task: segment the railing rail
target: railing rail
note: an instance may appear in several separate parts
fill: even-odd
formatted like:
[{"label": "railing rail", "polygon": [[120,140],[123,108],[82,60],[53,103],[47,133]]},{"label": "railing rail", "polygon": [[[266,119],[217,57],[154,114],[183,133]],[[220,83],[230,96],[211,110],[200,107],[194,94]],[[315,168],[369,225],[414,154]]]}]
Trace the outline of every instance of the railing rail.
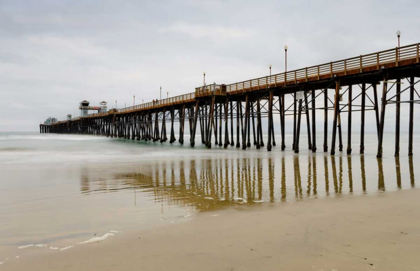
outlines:
[{"label": "railing rail", "polygon": [[140,110],[145,109],[150,109],[158,107],[167,106],[179,103],[186,102],[190,101],[195,99],[195,93],[189,93],[187,94],[181,95],[164,99],[160,100],[155,100],[154,102],[150,102],[123,108],[119,109],[118,108],[118,112],[124,112]]},{"label": "railing rail", "polygon": [[227,85],[226,86],[227,93],[239,91],[243,91],[247,89],[266,87],[273,84],[281,86],[299,82],[306,82],[311,78],[318,79],[325,76],[334,77],[336,74],[341,73],[347,74],[347,72],[357,70],[360,72],[367,68],[374,67],[379,70],[382,65],[393,63],[398,66],[401,61],[415,59],[417,63],[419,63],[420,45],[419,43],[416,44],[408,45],[374,53],[322,64],[272,75],[248,80]]}]

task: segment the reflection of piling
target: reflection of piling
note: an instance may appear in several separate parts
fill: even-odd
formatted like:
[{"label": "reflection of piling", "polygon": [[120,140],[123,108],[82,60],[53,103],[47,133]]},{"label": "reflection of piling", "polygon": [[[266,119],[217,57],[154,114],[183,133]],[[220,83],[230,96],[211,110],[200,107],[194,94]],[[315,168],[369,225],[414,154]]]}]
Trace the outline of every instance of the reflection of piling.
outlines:
[{"label": "reflection of piling", "polygon": [[349,183],[349,189],[350,193],[353,193],[353,184],[352,167],[352,160],[351,156],[347,156],[348,171]]},{"label": "reflection of piling", "polygon": [[311,181],[312,181],[311,178],[312,176],[311,172],[312,168],[311,161],[311,157],[308,157],[308,179],[307,192],[307,196],[309,197],[311,193],[312,186]]},{"label": "reflection of piling", "polygon": [[400,161],[399,156],[395,156],[396,172],[397,187],[400,189],[401,189],[401,176]]},{"label": "reflection of piling", "polygon": [[385,191],[385,184],[384,179],[383,166],[382,159],[378,158],[377,160],[378,168],[378,190],[381,191]]},{"label": "reflection of piling", "polygon": [[312,160],[313,170],[312,174],[313,178],[313,193],[315,197],[317,194],[317,174],[316,161],[316,157],[314,156],[312,156]]},{"label": "reflection of piling", "polygon": [[282,157],[282,167],[281,184],[281,201],[286,201],[286,176],[285,163],[285,159],[286,158]]},{"label": "reflection of piling", "polygon": [[327,156],[324,156],[324,163],[325,185],[326,195],[329,195],[329,182],[328,165],[328,160]]},{"label": "reflection of piling", "polygon": [[339,193],[342,193],[343,179],[343,165],[342,156],[339,156]]},{"label": "reflection of piling", "polygon": [[300,157],[296,156],[294,158],[294,168],[295,186],[295,194],[296,198],[301,198],[302,196],[301,176],[300,171],[299,158]]},{"label": "reflection of piling", "polygon": [[364,157],[362,154],[360,157],[361,170],[362,186],[363,192],[366,192],[366,181],[365,164]]},{"label": "reflection of piling", "polygon": [[411,187],[414,188],[415,188],[415,179],[414,172],[413,163],[413,159],[410,155],[409,157],[409,167]]},{"label": "reflection of piling", "polygon": [[338,184],[337,173],[335,157],[333,157],[335,156],[331,157],[332,168],[333,182],[334,186],[334,190],[336,194],[339,192],[338,188]]},{"label": "reflection of piling", "polygon": [[270,157],[268,160],[269,178],[269,185],[270,201],[273,202],[274,202],[274,169],[273,165],[272,160]]}]

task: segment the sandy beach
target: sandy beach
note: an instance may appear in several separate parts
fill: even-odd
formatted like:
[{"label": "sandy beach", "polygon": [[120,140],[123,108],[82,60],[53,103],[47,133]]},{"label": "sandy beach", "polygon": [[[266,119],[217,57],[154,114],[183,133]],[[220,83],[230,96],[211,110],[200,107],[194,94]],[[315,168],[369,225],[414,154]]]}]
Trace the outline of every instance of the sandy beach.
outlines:
[{"label": "sandy beach", "polygon": [[311,199],[304,201],[272,206],[268,203],[253,208],[206,212],[187,222],[140,231],[127,231],[112,237],[103,242],[81,245],[67,251],[55,252],[48,251],[29,254],[0,268],[6,270],[326,270],[419,270],[420,260],[417,252],[420,248],[420,210],[418,206],[420,199],[418,190],[385,192],[370,196],[352,196],[318,199]]}]

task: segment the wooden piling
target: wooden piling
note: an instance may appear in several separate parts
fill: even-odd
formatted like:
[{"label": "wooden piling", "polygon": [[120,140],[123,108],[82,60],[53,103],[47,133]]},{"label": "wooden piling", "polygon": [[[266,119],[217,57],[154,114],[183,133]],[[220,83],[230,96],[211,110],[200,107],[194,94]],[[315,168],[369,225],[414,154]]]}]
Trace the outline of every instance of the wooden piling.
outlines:
[{"label": "wooden piling", "polygon": [[297,115],[297,106],[296,93],[294,93],[293,96],[294,100],[293,105],[293,137],[292,150],[296,149],[295,148],[296,131]]},{"label": "wooden piling", "polygon": [[382,154],[383,150],[382,146],[383,144],[383,137],[385,118],[385,111],[387,102],[386,97],[387,99],[387,90],[388,92],[387,85],[388,85],[387,80],[387,76],[384,77],[383,86],[382,96],[381,105],[380,126],[378,146],[376,158],[382,158]]},{"label": "wooden piling", "polygon": [[215,121],[214,130],[215,140],[215,144],[217,147],[218,143],[218,105],[219,104],[215,103],[214,108],[214,120],[212,117],[212,121]]},{"label": "wooden piling", "polygon": [[172,108],[170,112],[171,112],[171,130],[170,143],[174,143],[176,141],[174,127],[175,112],[173,108]]},{"label": "wooden piling", "polygon": [[233,120],[233,102],[231,99],[230,104],[230,109],[231,125],[231,136],[230,145],[233,146],[234,146],[234,135]]},{"label": "wooden piling", "polygon": [[273,104],[273,92],[271,89],[269,92],[268,115],[268,136],[267,147],[267,151],[271,151],[272,147],[272,123],[273,114],[272,110]]},{"label": "wooden piling", "polygon": [[229,144],[229,134],[228,125],[229,105],[229,101],[227,96],[226,98],[224,110],[225,124],[225,137],[224,148],[228,148],[227,147]]},{"label": "wooden piling", "polygon": [[298,106],[298,117],[296,131],[296,136],[295,140],[294,151],[295,153],[299,153],[299,149],[300,133],[301,124],[302,106],[303,102],[302,99],[299,99]]},{"label": "wooden piling", "polygon": [[236,143],[237,141],[236,145],[236,148],[239,148],[240,146],[240,121],[239,123],[240,117],[240,106],[241,108],[239,97],[237,101],[237,106],[236,110],[237,114],[236,122],[237,130],[236,134],[237,136]]},{"label": "wooden piling", "polygon": [[219,122],[219,146],[220,146],[224,145],[222,143],[222,121],[223,117],[222,112],[222,104],[220,101],[219,106],[220,106],[219,113],[220,117]]},{"label": "wooden piling", "polygon": [[242,141],[242,149],[245,150],[247,146],[247,133],[248,129],[249,109],[249,96],[247,93],[246,97],[245,106],[245,127],[243,131]]},{"label": "wooden piling", "polygon": [[352,123],[352,85],[349,85],[348,94],[348,129],[347,134],[348,132],[347,139],[347,154],[350,155],[352,151],[351,145]]},{"label": "wooden piling", "polygon": [[247,131],[247,147],[250,147],[251,146],[250,139],[251,119],[251,112],[250,114],[252,103],[249,99],[248,103],[247,120],[247,125],[246,123]]},{"label": "wooden piling", "polygon": [[[379,114],[379,105],[378,100],[377,87],[376,83],[373,83],[372,85],[374,96],[374,107],[376,122],[377,134],[378,140],[379,138],[380,125]],[[363,87],[363,84],[362,85]]]},{"label": "wooden piling", "polygon": [[285,98],[284,94],[281,94],[280,99],[280,114],[281,132],[281,150],[284,151],[286,147],[285,144]]},{"label": "wooden piling", "polygon": [[306,91],[304,92],[305,106],[305,111],[307,127],[308,145],[308,149],[311,150],[312,150],[312,145],[311,132],[311,128],[309,112],[309,105],[307,95],[308,97],[308,91]]},{"label": "wooden piling", "polygon": [[343,146],[342,131],[342,127],[341,123],[342,125],[341,118],[341,109],[339,109],[338,118],[338,125],[337,125],[339,137],[339,151],[342,152],[343,150]]},{"label": "wooden piling", "polygon": [[315,93],[315,89],[313,86],[311,95],[312,101],[312,152],[315,153],[317,149],[316,144],[316,113],[315,106],[316,108],[315,100],[316,98]]},{"label": "wooden piling", "polygon": [[256,149],[260,149],[261,145],[260,146],[261,136],[261,112],[260,103],[260,99],[258,96],[257,101],[257,136]]},{"label": "wooden piling", "polygon": [[216,107],[215,100],[215,96],[213,96],[211,102],[210,112],[209,116],[209,120],[208,124],[207,133],[208,137],[206,141],[207,147],[207,148],[211,148],[212,143],[211,141],[212,133],[212,129],[215,125],[214,121],[215,105]]},{"label": "wooden piling", "polygon": [[401,102],[400,104],[401,98],[401,79],[399,78],[397,78],[396,83],[396,114],[395,133],[395,151],[394,156],[397,157],[399,156],[400,146],[400,110]]},{"label": "wooden piling", "polygon": [[255,128],[255,124],[254,109],[254,102],[251,102],[251,114],[252,122],[253,138],[254,142],[253,145],[256,146],[257,144],[256,132]]},{"label": "wooden piling", "polygon": [[362,83],[361,96],[361,119],[360,138],[360,154],[364,154],[364,143],[365,125],[365,109],[366,91],[366,84],[364,83]]},{"label": "wooden piling", "polygon": [[413,140],[414,116],[414,90],[415,92],[414,84],[415,86],[414,78],[412,75],[410,78],[410,92],[409,111],[409,138],[408,155],[411,156],[413,155]]},{"label": "wooden piling", "polygon": [[328,152],[328,89],[326,89],[328,88],[324,89],[324,139],[323,148],[324,152]]},{"label": "wooden piling", "polygon": [[336,81],[335,95],[334,100],[334,114],[333,127],[332,138],[331,151],[331,155],[335,155],[335,149],[336,137],[338,120],[339,110],[339,98],[340,92],[339,94],[340,86],[340,82],[338,81]]},{"label": "wooden piling", "polygon": [[[199,101],[197,101],[195,106],[194,121],[192,127],[193,125],[193,130],[192,137],[190,139],[190,143],[193,148],[195,145],[195,139],[197,123],[198,113],[200,108],[199,103]],[[193,110],[190,111],[194,112]]]}]

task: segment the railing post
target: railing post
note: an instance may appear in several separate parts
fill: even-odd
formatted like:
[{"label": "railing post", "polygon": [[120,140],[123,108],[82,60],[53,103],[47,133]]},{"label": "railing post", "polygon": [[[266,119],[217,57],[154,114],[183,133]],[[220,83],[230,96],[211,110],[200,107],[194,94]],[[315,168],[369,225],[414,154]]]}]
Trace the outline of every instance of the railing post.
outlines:
[{"label": "railing post", "polygon": [[306,82],[308,82],[308,71],[306,66],[305,71]]},{"label": "railing post", "polygon": [[420,47],[418,43],[417,45],[417,63],[419,63],[419,57],[420,53],[419,48],[420,50],[419,46]]},{"label": "railing post", "polygon": [[344,74],[347,75],[347,60],[344,60]]},{"label": "railing post", "polygon": [[297,74],[296,69],[294,73],[295,85],[297,82]]},{"label": "railing post", "polygon": [[363,71],[362,57],[362,55],[360,55],[360,73],[364,72]]},{"label": "railing post", "polygon": [[250,80],[250,90],[252,90],[252,80]]},{"label": "railing post", "polygon": [[333,77],[333,66],[331,61],[330,64],[330,77]]},{"label": "railing post", "polygon": [[285,72],[284,75],[284,85],[287,86],[287,72]]},{"label": "railing post", "polygon": [[399,63],[398,54],[399,48],[397,47],[396,46],[395,55],[395,63],[397,68],[398,66],[398,61]]},{"label": "railing post", "polygon": [[[277,75],[273,76],[275,77],[275,87],[277,87]],[[418,63],[418,60],[417,61]]]},{"label": "railing post", "polygon": [[379,71],[379,63],[380,65],[379,61],[380,63],[379,58],[379,53],[377,53],[377,68]]},{"label": "railing post", "polygon": [[320,68],[318,65],[317,68],[318,79],[319,81],[320,75],[319,74]]}]

